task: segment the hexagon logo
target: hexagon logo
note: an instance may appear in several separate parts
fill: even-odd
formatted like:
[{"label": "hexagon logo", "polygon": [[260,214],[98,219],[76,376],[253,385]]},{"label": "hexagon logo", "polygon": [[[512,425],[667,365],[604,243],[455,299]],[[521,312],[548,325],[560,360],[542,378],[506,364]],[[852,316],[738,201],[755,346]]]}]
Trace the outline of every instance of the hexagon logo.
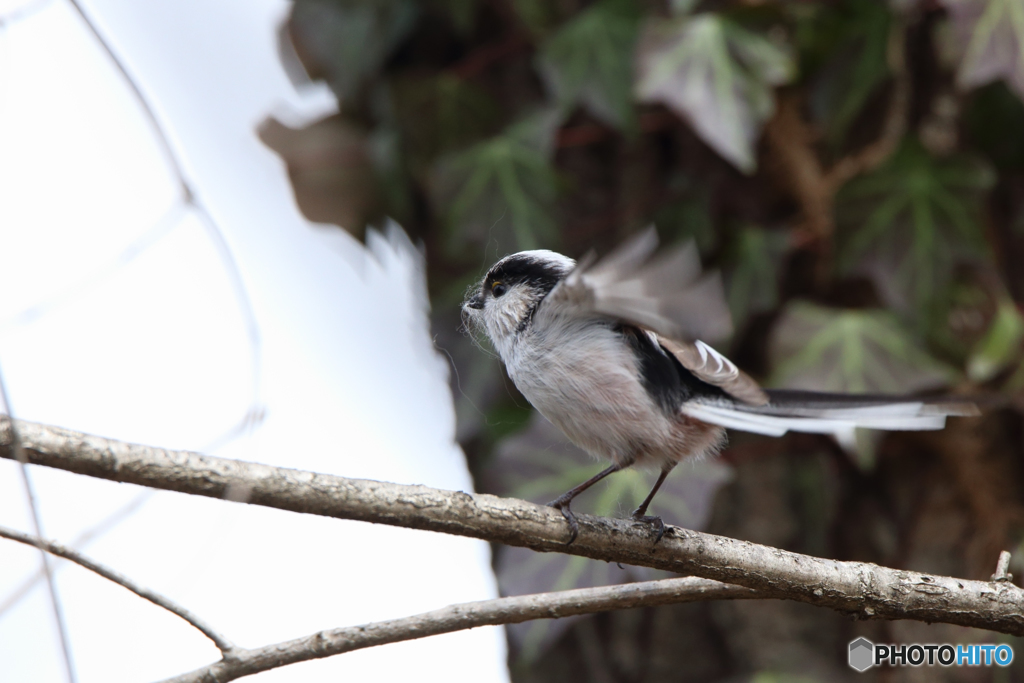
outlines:
[{"label": "hexagon logo", "polygon": [[865,638],[861,637],[849,643],[849,656],[848,660],[849,666],[859,672],[864,672],[873,665],[874,644]]}]

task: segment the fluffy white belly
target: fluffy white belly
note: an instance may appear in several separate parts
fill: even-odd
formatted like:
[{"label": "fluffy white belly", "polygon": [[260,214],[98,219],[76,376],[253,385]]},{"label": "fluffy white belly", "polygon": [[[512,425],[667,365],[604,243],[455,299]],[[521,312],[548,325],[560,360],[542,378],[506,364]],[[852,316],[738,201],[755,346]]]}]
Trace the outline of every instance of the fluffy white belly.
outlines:
[{"label": "fluffy white belly", "polygon": [[[635,462],[640,465],[662,466],[669,451],[678,449],[674,432],[674,422],[654,402],[641,383],[637,358],[619,335],[604,325],[577,324],[534,336],[529,343],[518,343],[507,365],[510,375],[523,395],[550,421],[562,430],[571,441],[593,455],[625,465]],[[677,460],[684,454],[678,453],[672,460]]]}]

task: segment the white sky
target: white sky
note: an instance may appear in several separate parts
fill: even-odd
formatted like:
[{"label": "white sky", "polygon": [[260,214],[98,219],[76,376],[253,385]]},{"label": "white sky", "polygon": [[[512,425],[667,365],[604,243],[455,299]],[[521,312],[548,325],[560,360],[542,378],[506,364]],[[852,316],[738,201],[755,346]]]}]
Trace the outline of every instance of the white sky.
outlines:
[{"label": "white sky", "polygon": [[[146,118],[121,76],[66,1],[52,0],[35,13],[0,30],[0,360],[18,417],[153,445],[202,450],[233,428],[254,405],[267,411],[263,424],[210,453],[343,475],[470,490],[471,482],[454,439],[454,417],[444,363],[431,348],[414,261],[402,240],[375,239],[370,252],[337,229],[308,224],[296,211],[281,162],[255,138],[254,126],[271,111],[308,119],[330,111],[334,100],[324,88],[296,93],[277,60],[275,30],[288,5],[276,0],[232,2],[98,0],[85,4],[156,110],[192,185],[239,265],[263,343],[256,356],[245,313],[209,220],[180,202],[175,181]],[[405,615],[496,594],[486,544],[465,539],[313,517],[164,492],[146,495],[138,488],[33,467],[46,535],[68,543],[129,504],[137,508],[86,547],[86,553],[182,603],[243,646],[257,646],[327,628]],[[62,566],[57,575],[79,681],[151,681],[214,661],[214,647],[183,621],[76,567]],[[345,655],[259,675],[251,680],[507,680],[503,633],[487,628]],[[46,591],[41,584],[0,618],[0,680],[64,681]],[[39,566],[35,551],[0,540],[0,606]],[[12,462],[0,463],[0,524],[30,529],[19,474]],[[19,4],[0,1],[0,13]]]}]

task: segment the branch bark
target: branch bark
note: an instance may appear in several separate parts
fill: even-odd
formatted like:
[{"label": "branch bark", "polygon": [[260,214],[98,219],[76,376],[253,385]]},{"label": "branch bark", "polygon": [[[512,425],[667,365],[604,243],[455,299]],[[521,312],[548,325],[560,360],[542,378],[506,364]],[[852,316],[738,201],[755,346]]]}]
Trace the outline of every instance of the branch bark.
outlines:
[{"label": "branch bark", "polygon": [[170,679],[163,683],[221,683],[286,665],[377,646],[482,626],[514,623],[543,618],[556,618],[607,611],[715,599],[751,599],[760,597],[756,592],[741,587],[693,577],[688,577],[597,588],[579,589],[552,593],[510,597],[455,605],[409,617],[359,626],[327,630],[305,637],[260,648],[233,651],[219,662]]},{"label": "branch bark", "polygon": [[[567,547],[568,526],[557,510],[519,500],[340,477],[131,444],[19,420],[18,427],[28,462],[101,478],[203,496],[242,498],[253,504],[300,512],[467,536],[547,552],[563,552],[599,560],[651,567],[743,586],[757,591],[759,596],[790,599],[832,609],[864,619],[906,619],[962,625],[1024,636],[1024,591],[1008,581],[977,581],[881,567],[873,564],[822,559],[719,536],[671,527],[656,546],[646,524],[581,515],[579,537]],[[11,442],[10,426],[0,427],[0,444]],[[13,458],[10,446],[0,446],[0,457]]]}]

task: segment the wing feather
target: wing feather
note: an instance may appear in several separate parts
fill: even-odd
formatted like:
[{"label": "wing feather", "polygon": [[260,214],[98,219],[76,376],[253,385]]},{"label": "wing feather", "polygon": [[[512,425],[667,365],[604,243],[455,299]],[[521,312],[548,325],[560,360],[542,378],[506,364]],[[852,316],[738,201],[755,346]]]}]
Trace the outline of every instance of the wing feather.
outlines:
[{"label": "wing feather", "polygon": [[548,314],[602,315],[654,332],[663,347],[675,356],[684,367],[704,382],[717,386],[741,402],[753,405],[763,405],[769,400],[755,381],[726,359],[697,338],[722,339],[732,334],[732,323],[719,273],[703,274],[697,249],[692,242],[654,254],[658,244],[656,232],[650,227],[624,243],[599,261],[592,253],[581,260],[570,274],[552,290],[544,305]]},{"label": "wing feather", "polygon": [[658,243],[654,228],[649,228],[624,243],[602,259],[584,258],[568,276],[554,288],[544,303],[549,313],[572,311],[582,315],[600,314],[652,330],[660,336],[675,339],[723,339],[732,333],[732,322],[718,273],[702,276],[699,256],[692,242],[680,247],[671,248],[651,259]]},{"label": "wing feather", "polygon": [[768,395],[751,377],[742,371],[731,361],[700,340],[692,343],[660,338],[661,346],[674,355],[684,367],[704,382],[718,387],[742,403],[754,406],[766,405],[769,401]]}]

